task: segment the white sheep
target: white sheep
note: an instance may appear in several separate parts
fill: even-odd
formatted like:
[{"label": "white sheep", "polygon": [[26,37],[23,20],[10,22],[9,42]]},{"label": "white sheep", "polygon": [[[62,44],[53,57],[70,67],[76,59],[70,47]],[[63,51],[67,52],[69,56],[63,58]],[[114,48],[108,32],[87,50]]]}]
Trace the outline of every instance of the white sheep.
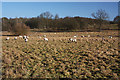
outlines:
[{"label": "white sheep", "polygon": [[25,41],[26,42],[29,40],[26,38]]},{"label": "white sheep", "polygon": [[27,35],[26,37],[24,34],[23,39],[27,39]]},{"label": "white sheep", "polygon": [[42,35],[45,37],[46,37],[46,35]]},{"label": "white sheep", "polygon": [[90,37],[90,35],[87,36]]},{"label": "white sheep", "polygon": [[11,38],[7,37],[6,40],[9,40]]},{"label": "white sheep", "polygon": [[30,37],[28,36],[23,36],[23,39],[28,39]]},{"label": "white sheep", "polygon": [[77,42],[77,39],[74,39],[70,38],[69,40],[73,42]]},{"label": "white sheep", "polygon": [[77,42],[77,39],[73,39],[73,42]]},{"label": "white sheep", "polygon": [[112,36],[109,36],[109,38],[112,38]]},{"label": "white sheep", "polygon": [[44,38],[45,41],[48,41],[48,38]]},{"label": "white sheep", "polygon": [[17,37],[13,38],[16,40],[17,40]]},{"label": "white sheep", "polygon": [[78,36],[73,36],[76,37]]},{"label": "white sheep", "polygon": [[73,39],[71,38],[68,40],[73,41]]},{"label": "white sheep", "polygon": [[23,36],[19,35],[20,38],[23,38],[21,37]]}]

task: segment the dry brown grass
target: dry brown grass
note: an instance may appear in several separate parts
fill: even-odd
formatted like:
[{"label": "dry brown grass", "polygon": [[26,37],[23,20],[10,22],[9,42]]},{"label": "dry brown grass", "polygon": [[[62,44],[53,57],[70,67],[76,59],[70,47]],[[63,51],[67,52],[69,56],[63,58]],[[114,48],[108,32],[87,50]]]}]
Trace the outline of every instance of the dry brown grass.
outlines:
[{"label": "dry brown grass", "polygon": [[[21,78],[19,77],[26,78],[31,78],[29,77],[36,78],[116,78],[120,77],[119,71],[120,69],[120,65],[119,67],[120,61],[120,55],[118,52],[118,36],[117,38],[118,33],[117,31],[111,32],[112,31],[108,32],[60,32],[56,32],[56,34],[52,32],[47,33],[41,32],[30,32],[28,36],[30,36],[29,40],[26,44],[23,39],[18,38],[17,40],[14,40],[14,36],[11,36],[9,41],[4,39],[8,36],[2,36],[3,40],[2,48],[3,50],[3,66],[2,64],[3,70],[3,77],[8,78]],[[67,40],[75,35],[77,35],[77,42],[69,42],[71,41]],[[43,40],[43,35],[46,35],[49,40],[48,42],[47,42]],[[82,38],[81,35],[89,35],[93,36],[89,38],[88,37]],[[98,36],[105,36],[105,41],[104,39],[103,41],[101,37]],[[108,38],[109,35],[112,35],[113,37],[112,39]],[[3,33],[5,35],[9,33]],[[38,38],[41,36],[42,38]]]}]

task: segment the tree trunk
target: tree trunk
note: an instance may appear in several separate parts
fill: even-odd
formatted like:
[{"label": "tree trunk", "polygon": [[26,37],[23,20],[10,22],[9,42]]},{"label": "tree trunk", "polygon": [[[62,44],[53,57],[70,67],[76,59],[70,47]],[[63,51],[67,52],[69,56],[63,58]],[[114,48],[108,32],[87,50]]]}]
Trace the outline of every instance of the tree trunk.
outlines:
[{"label": "tree trunk", "polygon": [[101,32],[102,22],[102,20],[100,20],[100,21],[99,25],[100,23],[99,28],[99,32]]}]

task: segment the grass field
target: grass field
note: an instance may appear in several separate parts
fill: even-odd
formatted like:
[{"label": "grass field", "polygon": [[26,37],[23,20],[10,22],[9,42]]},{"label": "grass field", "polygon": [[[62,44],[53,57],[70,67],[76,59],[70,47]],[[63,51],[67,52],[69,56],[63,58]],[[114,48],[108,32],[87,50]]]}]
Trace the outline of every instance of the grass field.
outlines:
[{"label": "grass field", "polygon": [[[2,51],[3,56],[2,57],[3,61],[2,68],[3,78],[54,78],[120,78],[120,55],[118,52],[118,31],[105,31],[101,32],[52,32],[30,32],[28,36],[30,37],[26,43],[22,38],[18,38],[17,40],[13,40],[15,36],[9,36],[11,40],[6,40],[7,35],[11,35],[7,32],[3,32],[2,41]],[[72,38],[75,34],[76,36],[77,42],[72,42],[67,39]],[[45,36],[49,39],[48,42],[43,40],[44,39],[43,35],[47,35]],[[107,37],[110,35],[114,36],[111,38]],[[85,35],[85,37],[81,37],[81,35]],[[104,41],[102,38],[104,35]],[[89,35],[92,37],[87,37]]]}]

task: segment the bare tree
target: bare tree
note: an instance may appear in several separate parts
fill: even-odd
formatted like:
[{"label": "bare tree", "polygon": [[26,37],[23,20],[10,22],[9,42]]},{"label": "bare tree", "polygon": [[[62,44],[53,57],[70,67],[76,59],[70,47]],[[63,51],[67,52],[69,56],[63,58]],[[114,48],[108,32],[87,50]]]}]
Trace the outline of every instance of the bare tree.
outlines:
[{"label": "bare tree", "polygon": [[55,16],[55,19],[59,19],[59,15],[57,13]]},{"label": "bare tree", "polygon": [[47,10],[46,12],[39,14],[41,15],[37,17],[39,18],[43,18],[48,19],[52,19],[53,15],[49,12]]},{"label": "bare tree", "polygon": [[120,16],[116,16],[113,21],[113,22],[118,23],[120,20]]},{"label": "bare tree", "polygon": [[42,25],[44,28],[45,29],[49,28],[50,26],[49,27],[50,21],[51,18],[52,20],[53,16],[50,12],[46,11],[46,12],[40,14],[37,18],[39,18],[42,23],[43,21]]},{"label": "bare tree", "polygon": [[105,20],[109,18],[108,13],[105,12],[105,10],[99,9],[95,14],[95,12],[91,14],[92,16],[93,17],[98,20],[99,20],[99,31],[101,31],[101,28],[103,20]]}]

